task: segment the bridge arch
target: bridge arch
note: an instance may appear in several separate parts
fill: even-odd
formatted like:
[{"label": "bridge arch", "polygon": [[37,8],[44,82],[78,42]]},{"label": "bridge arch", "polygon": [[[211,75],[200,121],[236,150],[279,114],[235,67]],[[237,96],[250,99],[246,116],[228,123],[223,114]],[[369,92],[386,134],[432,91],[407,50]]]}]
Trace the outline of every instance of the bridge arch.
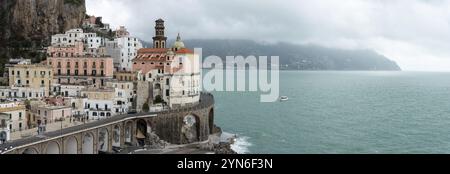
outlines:
[{"label": "bridge arch", "polygon": [[78,154],[78,141],[76,137],[75,136],[71,136],[69,137],[65,140],[64,149],[64,154]]},{"label": "bridge arch", "polygon": [[136,121],[136,137],[139,146],[145,146],[145,140],[147,139],[148,135],[149,129],[147,121],[143,119],[140,119]]},{"label": "bridge arch", "polygon": [[98,141],[98,151],[101,152],[108,152],[109,144],[109,132],[107,128],[102,128],[99,130]]},{"label": "bridge arch", "polygon": [[183,124],[181,128],[182,138],[182,143],[187,144],[195,142],[200,141],[200,117],[194,114],[190,114],[183,117]]},{"label": "bridge arch", "polygon": [[50,143],[49,141],[46,147],[46,151],[45,154],[61,154],[61,152],[60,143],[59,143],[55,141],[51,141]]},{"label": "bridge arch", "polygon": [[124,133],[125,135],[125,143],[130,144],[132,143],[133,137],[133,121],[129,121],[125,123]]},{"label": "bridge arch", "polygon": [[115,147],[120,147],[121,145],[121,126],[119,125],[115,125],[113,128],[112,135],[114,136],[112,137],[113,141],[112,146]]},{"label": "bridge arch", "polygon": [[37,148],[33,147],[29,147],[24,149],[23,149],[21,154],[39,154],[39,150]]},{"label": "bridge arch", "polygon": [[83,135],[82,142],[82,154],[94,154],[94,136],[93,134],[89,132],[90,133],[86,133]]},{"label": "bridge arch", "polygon": [[208,123],[209,127],[209,133],[212,134],[214,133],[214,108],[211,108],[208,114],[208,119],[209,125]]}]

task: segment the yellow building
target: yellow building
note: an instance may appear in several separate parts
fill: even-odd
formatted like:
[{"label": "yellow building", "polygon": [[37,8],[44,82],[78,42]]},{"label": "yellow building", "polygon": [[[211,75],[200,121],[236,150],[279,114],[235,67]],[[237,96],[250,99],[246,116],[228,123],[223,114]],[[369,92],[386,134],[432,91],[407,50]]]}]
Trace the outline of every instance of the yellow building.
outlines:
[{"label": "yellow building", "polygon": [[12,88],[24,88],[35,91],[43,91],[43,96],[47,97],[50,95],[51,87],[53,80],[53,71],[51,66],[44,65],[40,64],[32,64],[27,63],[23,64],[19,64],[9,68],[9,86]]}]

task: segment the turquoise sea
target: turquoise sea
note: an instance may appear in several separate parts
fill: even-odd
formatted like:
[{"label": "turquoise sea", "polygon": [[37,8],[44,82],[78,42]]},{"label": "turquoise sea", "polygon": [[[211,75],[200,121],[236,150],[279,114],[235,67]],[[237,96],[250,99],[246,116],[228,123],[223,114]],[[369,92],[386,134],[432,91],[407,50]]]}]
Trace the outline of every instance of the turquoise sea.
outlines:
[{"label": "turquoise sea", "polygon": [[239,138],[234,148],[242,153],[263,154],[285,154],[290,153],[301,154],[409,154],[450,153],[450,73],[398,72],[307,72],[281,71],[280,76],[281,95],[290,96],[288,102],[260,103],[260,92],[214,92],[216,103],[216,122],[224,131],[237,134]]}]

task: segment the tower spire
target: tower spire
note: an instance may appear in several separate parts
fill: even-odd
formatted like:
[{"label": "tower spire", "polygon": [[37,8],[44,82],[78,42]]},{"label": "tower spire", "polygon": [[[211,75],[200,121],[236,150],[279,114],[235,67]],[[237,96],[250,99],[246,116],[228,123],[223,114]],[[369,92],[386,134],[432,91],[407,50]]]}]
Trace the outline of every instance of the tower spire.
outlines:
[{"label": "tower spire", "polygon": [[165,35],[165,31],[164,20],[160,19],[159,19],[155,21],[155,37],[153,37],[153,48],[166,48],[167,38]]}]

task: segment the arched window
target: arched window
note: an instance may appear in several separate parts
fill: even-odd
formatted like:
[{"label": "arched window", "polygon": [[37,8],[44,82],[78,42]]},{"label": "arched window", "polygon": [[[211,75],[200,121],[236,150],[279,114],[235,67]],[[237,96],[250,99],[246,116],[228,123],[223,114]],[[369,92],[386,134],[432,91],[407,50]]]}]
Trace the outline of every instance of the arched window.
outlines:
[{"label": "arched window", "polygon": [[102,111],[100,114],[101,117],[104,117],[105,115],[104,111],[103,113]]},{"label": "arched window", "polygon": [[93,112],[93,116],[98,116],[97,112]]}]

